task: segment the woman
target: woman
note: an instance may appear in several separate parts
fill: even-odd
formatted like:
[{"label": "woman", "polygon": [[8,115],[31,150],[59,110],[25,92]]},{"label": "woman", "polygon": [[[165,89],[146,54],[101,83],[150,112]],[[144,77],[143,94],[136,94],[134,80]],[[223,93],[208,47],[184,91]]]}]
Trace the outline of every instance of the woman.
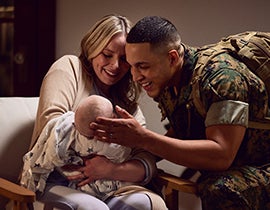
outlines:
[{"label": "woman", "polygon": [[[104,17],[94,25],[84,37],[81,42],[81,53],[79,57],[68,55],[64,56],[58,60],[52,65],[44,79],[41,87],[39,104],[36,121],[31,145],[31,149],[35,144],[42,132],[49,132],[42,130],[49,122],[69,111],[74,111],[77,107],[80,101],[90,95],[95,94],[103,96],[107,98],[115,105],[120,105],[129,111],[143,125],[145,125],[145,121],[141,111],[138,106],[137,101],[139,91],[132,81],[128,63],[126,62],[125,53],[126,36],[130,29],[130,22],[124,17],[116,15],[110,15]],[[58,203],[61,209],[78,209],[82,210],[97,209],[142,209],[166,209],[164,202],[160,197],[142,187],[135,186],[118,190],[113,196],[103,202],[90,195],[68,187],[68,181],[55,170],[54,170],[47,179],[43,189],[37,186],[42,193],[38,193],[38,199],[47,203]],[[108,179],[135,182],[141,185],[148,183],[154,174],[156,169],[155,160],[153,156],[146,152],[141,150],[133,150],[132,158],[128,161],[120,164],[116,164],[101,156],[96,156],[85,161],[85,166],[79,168],[80,174],[68,177],[69,180],[78,181],[78,186],[84,185],[98,179]],[[73,122],[67,120],[65,127],[69,126]],[[66,128],[62,126],[63,132]],[[20,182],[25,185],[24,181]],[[25,180],[24,176],[21,180]]]}]

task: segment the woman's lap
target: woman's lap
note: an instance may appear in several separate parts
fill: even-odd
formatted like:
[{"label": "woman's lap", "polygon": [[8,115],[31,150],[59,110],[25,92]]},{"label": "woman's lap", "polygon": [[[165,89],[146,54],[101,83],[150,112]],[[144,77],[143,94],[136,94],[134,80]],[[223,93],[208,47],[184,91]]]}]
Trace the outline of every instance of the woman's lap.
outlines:
[{"label": "woman's lap", "polygon": [[105,203],[98,199],[93,196],[65,186],[57,185],[51,185],[47,187],[42,195],[38,197],[38,200],[46,204],[47,205],[55,206],[59,208],[58,206],[59,206],[64,210],[87,210],[94,209],[107,210],[109,209],[107,205]]},{"label": "woman's lap", "polygon": [[119,196],[113,197],[107,201],[106,202],[108,206],[111,210],[119,210],[123,209],[130,210],[151,210],[152,208],[151,202],[149,197],[146,194],[142,193],[134,193],[126,195],[122,196]]},{"label": "woman's lap", "polygon": [[113,197],[104,202],[98,199],[93,196],[88,194],[65,186],[57,185],[51,185],[47,187],[42,195],[38,197],[38,200],[48,205],[57,207],[64,210],[90,210],[94,209],[105,210],[111,209],[112,210],[119,210],[123,209],[128,210],[134,210],[138,209],[143,210],[151,210],[151,202],[149,198],[146,194],[140,193],[134,193],[122,196]]}]

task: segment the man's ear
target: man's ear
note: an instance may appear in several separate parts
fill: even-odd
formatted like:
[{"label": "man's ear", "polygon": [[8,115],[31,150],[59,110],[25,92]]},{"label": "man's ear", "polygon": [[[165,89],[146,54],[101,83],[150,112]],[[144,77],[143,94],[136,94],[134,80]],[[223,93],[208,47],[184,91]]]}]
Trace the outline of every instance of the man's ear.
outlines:
[{"label": "man's ear", "polygon": [[180,57],[178,51],[174,49],[173,49],[169,51],[168,54],[170,61],[170,65],[177,65],[179,62]]}]

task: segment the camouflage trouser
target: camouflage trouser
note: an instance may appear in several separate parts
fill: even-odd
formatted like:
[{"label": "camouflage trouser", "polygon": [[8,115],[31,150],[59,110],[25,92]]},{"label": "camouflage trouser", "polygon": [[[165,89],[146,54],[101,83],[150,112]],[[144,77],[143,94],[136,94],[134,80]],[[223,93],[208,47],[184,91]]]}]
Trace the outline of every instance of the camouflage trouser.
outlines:
[{"label": "camouflage trouser", "polygon": [[245,166],[238,168],[233,168],[227,171],[223,172],[208,173],[203,175],[202,176],[199,181],[199,194],[201,198],[202,202],[202,206],[203,210],[220,210],[224,209],[229,210],[270,210],[270,164],[261,167],[257,167]]}]

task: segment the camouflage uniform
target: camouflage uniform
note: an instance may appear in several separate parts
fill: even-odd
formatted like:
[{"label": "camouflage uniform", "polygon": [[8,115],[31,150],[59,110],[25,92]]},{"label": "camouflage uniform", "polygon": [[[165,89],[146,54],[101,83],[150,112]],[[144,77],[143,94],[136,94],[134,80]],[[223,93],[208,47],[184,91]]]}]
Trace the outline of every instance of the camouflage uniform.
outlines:
[{"label": "camouflage uniform", "polygon": [[[205,129],[213,120],[212,124],[239,124],[247,127],[248,120],[259,121],[267,115],[267,108],[268,98],[264,83],[255,75],[249,71],[245,65],[230,55],[224,53],[219,55],[212,60],[202,73],[199,82],[198,89],[201,101],[206,111],[206,116],[202,116],[195,107],[191,95],[192,86],[191,81],[194,76],[194,70],[202,49],[185,46],[185,50],[184,65],[182,70],[180,87],[166,87],[159,96],[155,99],[159,104],[163,118],[167,117],[178,138],[183,139],[205,139]],[[236,210],[270,209],[270,130],[247,128],[244,139],[233,163],[229,169],[223,172],[201,171],[201,176],[198,181],[199,187],[199,196],[201,197],[203,209],[207,210],[216,209],[238,209]],[[234,119],[232,113],[236,114],[233,108],[230,112],[226,110],[231,104],[236,104],[235,108],[242,107],[242,101],[248,113],[238,112],[238,118]],[[213,112],[212,104],[222,108],[223,103],[227,105],[224,111]],[[214,117],[208,117],[210,111]]]}]

